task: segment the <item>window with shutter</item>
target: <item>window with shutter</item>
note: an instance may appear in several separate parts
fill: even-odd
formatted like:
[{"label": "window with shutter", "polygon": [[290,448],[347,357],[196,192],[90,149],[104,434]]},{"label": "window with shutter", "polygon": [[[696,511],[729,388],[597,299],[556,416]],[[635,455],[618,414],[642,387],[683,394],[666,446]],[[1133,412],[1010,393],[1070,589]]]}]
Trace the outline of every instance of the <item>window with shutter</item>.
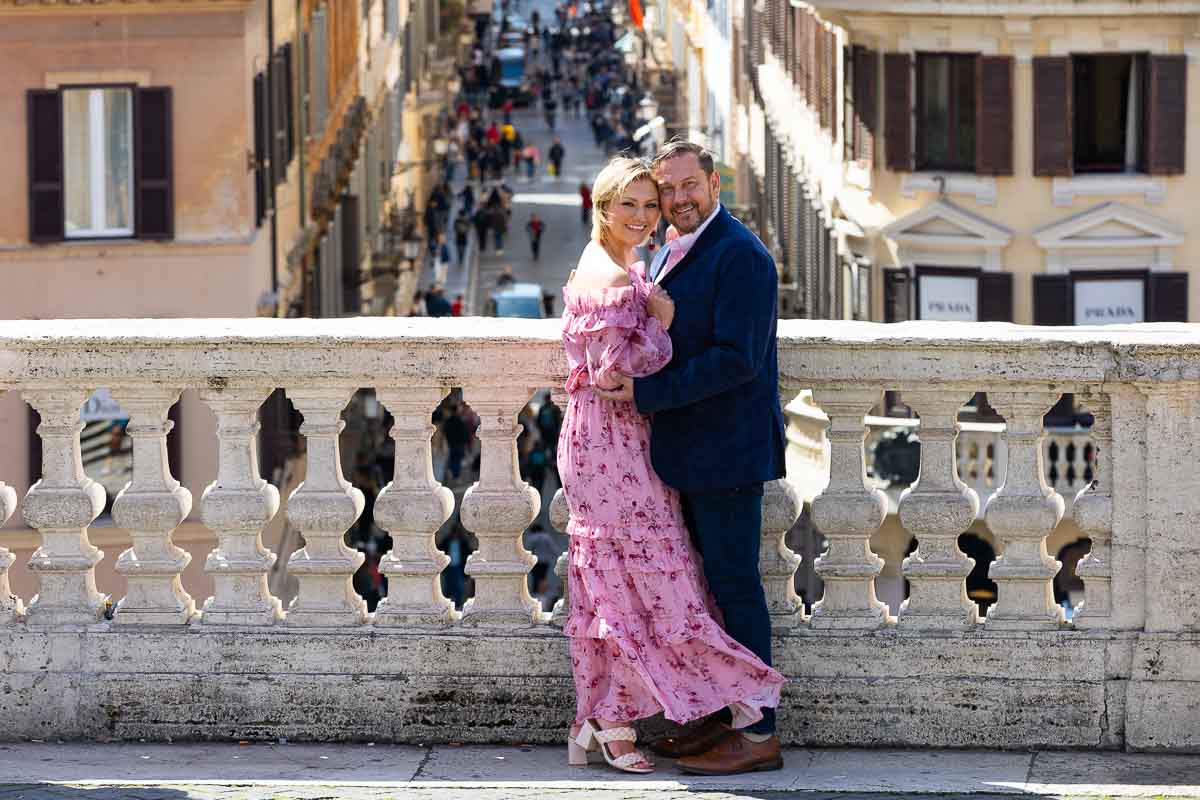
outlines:
[{"label": "window with shutter", "polygon": [[271,180],[273,186],[281,184],[286,180],[287,160],[286,87],[286,75],[283,57],[280,51],[270,59],[268,77],[270,97],[269,120],[270,140]]},{"label": "window with shutter", "polygon": [[914,295],[914,318],[924,320],[972,322],[981,320],[981,289],[980,280],[981,270],[977,268],[929,266],[918,265],[915,270]]},{"label": "window with shutter", "polygon": [[29,240],[36,243],[61,240],[64,236],[64,211],[62,101],[60,94],[53,90],[29,90],[27,94],[27,144],[29,223]]},{"label": "window with shutter", "polygon": [[805,41],[806,60],[808,65],[806,77],[806,95],[808,106],[815,111],[819,104],[819,80],[817,46],[817,37],[818,25],[816,17],[810,12],[805,15],[806,26]]},{"label": "window with shutter", "polygon": [[809,50],[807,45],[808,13],[802,9],[798,9],[797,25],[796,26],[794,48],[796,52],[796,82],[799,92],[805,103],[812,105],[808,93]]},{"label": "window with shutter", "polygon": [[1188,322],[1188,274],[1183,272],[1173,272],[1171,273],[1150,273],[1149,278],[1148,294],[1149,304],[1148,321],[1159,322]]},{"label": "window with shutter", "polygon": [[1072,66],[1070,57],[1040,56],[1033,59],[1034,110],[1034,174],[1038,176],[1069,176],[1073,174],[1073,113]]},{"label": "window with shutter", "polygon": [[167,239],[173,237],[174,229],[173,186],[173,134],[172,93],[170,87],[144,87],[136,90],[136,108],[135,181],[137,188],[136,203],[136,236],[143,239]]},{"label": "window with shutter", "polygon": [[883,272],[884,280],[884,321],[888,323],[906,321],[911,318],[912,291],[912,277],[906,269],[894,269],[884,268]]},{"label": "window with shutter", "polygon": [[855,85],[854,92],[856,118],[854,124],[854,159],[869,167],[873,164],[875,152],[875,139],[877,128],[877,95],[878,53],[865,48],[855,48],[853,73]]},{"label": "window with shutter", "polygon": [[48,242],[71,238],[112,238],[131,237],[158,239],[173,237],[173,152],[171,90],[165,87],[116,86],[70,86],[55,90],[40,90],[28,92],[28,154],[30,242]]},{"label": "window with shutter", "polygon": [[836,82],[838,65],[841,60],[841,49],[838,45],[835,31],[831,29],[825,29],[825,36],[826,43],[825,52],[826,69],[825,76],[825,86],[826,130],[830,133],[831,137],[836,135],[839,125]]},{"label": "window with shutter", "polygon": [[255,149],[255,169],[254,173],[255,189],[255,225],[260,226],[266,218],[269,207],[268,127],[266,122],[268,101],[266,75],[260,72],[253,80],[254,145]]},{"label": "window with shutter", "polygon": [[1183,174],[1185,170],[1186,140],[1187,55],[1153,55],[1149,57],[1148,100],[1148,171],[1152,174],[1174,175]]},{"label": "window with shutter", "polygon": [[915,133],[916,165],[917,170],[953,171],[976,171],[976,56],[971,54],[943,53],[919,53],[916,58],[916,129]]},{"label": "window with shutter", "polygon": [[894,171],[913,171],[914,157],[912,142],[912,57],[905,53],[889,53],[884,56],[885,125],[884,130],[887,167]]},{"label": "window with shutter", "polygon": [[1009,56],[980,56],[977,60],[976,114],[977,130],[976,172],[980,174],[1008,176],[1013,175],[1013,58]]},{"label": "window with shutter", "polygon": [[341,199],[339,211],[339,223],[342,252],[341,264],[343,284],[342,289],[342,313],[357,314],[361,311],[361,245],[358,196],[346,195]]},{"label": "window with shutter", "polygon": [[1073,149],[1072,165],[1074,173],[1129,173],[1146,171],[1147,106],[1146,102],[1147,62],[1145,54],[1078,54],[1071,57],[1071,86]]},{"label": "window with shutter", "polygon": [[296,118],[295,107],[295,92],[296,72],[294,67],[293,48],[291,43],[287,43],[282,46],[281,51],[283,63],[284,84],[283,121],[286,142],[285,155],[285,163],[290,164],[295,155]]},{"label": "window with shutter", "polygon": [[309,128],[318,139],[324,131],[329,107],[329,42],[327,12],[324,7],[313,11],[311,22],[310,37],[311,53],[310,64],[312,71],[309,78],[309,86],[312,116],[309,121]]},{"label": "window with shutter", "polygon": [[858,119],[858,115],[854,107],[855,99],[857,95],[857,81],[854,66],[854,53],[857,48],[848,48],[844,51],[843,64],[843,116],[843,160],[848,162],[854,160],[857,149],[856,127]]}]

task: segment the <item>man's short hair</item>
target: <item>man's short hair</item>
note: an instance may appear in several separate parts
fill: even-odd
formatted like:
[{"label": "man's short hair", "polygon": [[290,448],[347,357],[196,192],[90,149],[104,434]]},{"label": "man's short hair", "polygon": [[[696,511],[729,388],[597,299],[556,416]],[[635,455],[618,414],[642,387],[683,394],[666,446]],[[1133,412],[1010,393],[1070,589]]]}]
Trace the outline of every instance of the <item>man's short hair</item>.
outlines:
[{"label": "man's short hair", "polygon": [[695,155],[706,175],[711,176],[715,170],[714,158],[712,153],[702,146],[683,139],[676,138],[668,141],[657,153],[652,160],[651,169],[655,168],[667,160],[689,154]]}]

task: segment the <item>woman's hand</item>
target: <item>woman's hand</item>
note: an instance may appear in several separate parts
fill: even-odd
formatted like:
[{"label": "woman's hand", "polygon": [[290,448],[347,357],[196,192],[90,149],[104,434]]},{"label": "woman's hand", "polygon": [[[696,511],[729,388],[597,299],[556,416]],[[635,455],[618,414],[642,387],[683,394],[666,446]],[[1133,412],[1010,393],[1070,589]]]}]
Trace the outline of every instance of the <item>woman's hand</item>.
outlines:
[{"label": "woman's hand", "polygon": [[675,310],[674,302],[667,292],[656,284],[651,290],[647,300],[647,312],[659,321],[664,329],[669,329],[673,321]]}]

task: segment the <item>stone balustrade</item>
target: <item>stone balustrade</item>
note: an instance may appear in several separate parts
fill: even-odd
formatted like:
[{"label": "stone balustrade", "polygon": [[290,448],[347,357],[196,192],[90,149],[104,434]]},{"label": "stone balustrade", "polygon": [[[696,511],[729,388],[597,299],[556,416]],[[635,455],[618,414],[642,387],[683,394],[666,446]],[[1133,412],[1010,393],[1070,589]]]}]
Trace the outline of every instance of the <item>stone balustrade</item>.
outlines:
[{"label": "stone balustrade", "polygon": [[[29,563],[41,581],[36,597],[12,597],[7,574],[14,558],[0,537],[0,738],[97,737],[559,742],[574,708],[562,604],[543,613],[525,588],[533,557],[521,546],[521,533],[538,514],[540,499],[516,472],[517,414],[536,389],[551,388],[560,403],[565,366],[554,321],[369,318],[341,320],[0,321],[0,391],[16,392],[41,414],[42,478],[23,497],[0,481],[0,523],[19,511],[42,542]],[[785,741],[821,744],[1200,750],[1200,605],[1195,588],[1200,552],[1193,530],[1200,496],[1185,485],[1196,475],[1200,334],[1181,326],[1039,330],[1006,324],[784,322],[779,325],[780,397],[801,400],[828,433],[792,437],[809,465],[828,459],[828,477],[801,472],[765,488],[761,569],[776,633],[776,665],[790,678],[779,720]],[[369,387],[394,417],[395,477],[375,501],[375,520],[395,542],[382,564],[390,594],[371,614],[350,584],[362,557],[342,537],[363,511],[363,494],[342,475],[338,445],[342,411],[355,390]],[[869,412],[887,390],[899,391],[920,416],[921,477],[898,498],[898,521],[917,543],[902,567],[908,599],[891,608],[874,591],[882,562],[870,545],[890,502],[870,477]],[[476,594],[460,612],[441,594],[438,576],[446,561],[433,536],[454,511],[454,497],[432,477],[429,414],[453,386],[481,417],[482,475],[461,501],[461,520],[480,542],[467,564]],[[195,509],[218,543],[204,564],[215,585],[212,597],[190,597],[179,580],[188,556],[172,543],[172,531],[193,512],[191,495],[174,478],[167,454],[168,410],[184,390],[195,390],[216,416],[217,470]],[[131,416],[133,478],[112,504],[115,522],[130,533],[132,546],[121,554],[104,554],[89,541],[89,527],[104,506],[104,489],[83,475],[79,407],[96,387],[107,387]],[[286,499],[257,475],[257,409],[275,388],[283,388],[303,420],[306,478]],[[1067,513],[1093,541],[1077,568],[1087,594],[1069,622],[1053,602],[1052,581],[1062,565],[1047,553],[1046,539]],[[965,595],[964,581],[974,564],[956,545],[956,534],[981,519],[1001,544],[989,571],[999,595],[985,617]],[[805,502],[829,546],[812,564],[826,592],[806,614],[792,583],[800,560],[785,541]],[[286,609],[270,592],[266,577],[276,558],[263,541],[263,527],[282,512],[305,541],[287,562],[300,587]],[[1088,432],[1046,432],[1041,416],[1067,391],[1096,416]],[[985,390],[1005,425],[977,430],[957,421],[958,406]],[[128,582],[127,596],[108,598],[96,587],[95,564],[112,556]],[[1056,455],[1069,469],[1048,469],[1046,439],[1058,436]],[[550,513],[563,529],[567,511],[559,496]]]}]

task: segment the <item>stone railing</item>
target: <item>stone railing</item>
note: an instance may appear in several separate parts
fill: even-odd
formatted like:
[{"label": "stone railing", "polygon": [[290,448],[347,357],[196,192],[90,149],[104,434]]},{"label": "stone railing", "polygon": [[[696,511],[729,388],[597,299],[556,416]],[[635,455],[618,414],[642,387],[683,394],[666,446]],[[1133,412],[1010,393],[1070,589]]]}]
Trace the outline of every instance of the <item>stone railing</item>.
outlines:
[{"label": "stone railing", "polygon": [[[974,422],[959,422],[955,443],[958,478],[977,494],[980,506],[978,516],[982,518],[987,501],[1002,484],[1007,464],[1008,450],[1004,423]],[[1042,458],[1048,484],[1063,496],[1066,512],[1070,512],[1076,495],[1093,477],[1095,453],[1090,437],[1090,428],[1047,427],[1041,444]],[[908,484],[879,479],[874,468],[875,449],[884,435],[898,431],[920,434],[919,419],[867,416],[866,461],[867,476],[885,490],[900,490],[908,488]]]},{"label": "stone railing", "polygon": [[[0,519],[19,511],[42,540],[29,565],[42,581],[36,597],[11,597],[5,574],[13,555],[0,548],[0,737],[371,739],[375,741],[559,741],[574,709],[568,650],[558,628],[564,608],[543,614],[525,587],[533,557],[521,545],[521,533],[538,512],[538,495],[518,477],[515,417],[536,388],[562,386],[565,368],[555,321],[376,319],[335,320],[22,321],[0,323],[0,390],[15,391],[41,414],[42,479],[23,497],[0,485]],[[780,324],[781,395],[790,401],[804,390],[829,420],[827,442],[800,439],[811,455],[829,452],[829,485],[800,492],[782,480],[767,486],[761,564],[776,635],[776,665],[790,677],[780,717],[782,735],[793,743],[979,747],[1123,747],[1152,750],[1200,750],[1200,605],[1193,587],[1200,557],[1193,530],[1200,494],[1188,488],[1197,454],[1200,335],[1182,326],[1048,330],[1005,325],[877,324],[788,321]],[[370,615],[350,583],[362,555],[343,544],[343,533],[363,510],[363,496],[341,473],[338,445],[342,409],[361,387],[371,387],[394,418],[395,478],[377,498],[373,516],[395,543],[383,562],[389,594]],[[879,602],[873,584],[882,564],[868,544],[885,517],[886,497],[866,480],[865,416],[886,390],[898,390],[921,418],[921,478],[899,500],[898,520],[919,544],[902,566],[911,594],[898,609]],[[1094,544],[1078,567],[1087,595],[1069,624],[1053,601],[1051,583],[1061,565],[1048,556],[1044,540],[1066,511],[1064,497],[1047,482],[1042,416],[1067,391],[1095,415],[1096,480],[1075,498],[1072,515]],[[450,387],[459,387],[481,418],[482,471],[461,502],[461,519],[480,544],[467,565],[476,592],[460,613],[440,592],[438,577],[447,560],[434,546],[434,533],[453,512],[453,496],[431,474],[430,413]],[[189,597],[179,578],[187,559],[170,537],[194,504],[167,460],[168,410],[184,389],[195,389],[215,415],[219,467],[196,504],[218,541],[205,566],[215,585],[212,597]],[[112,506],[115,523],[130,532],[132,547],[120,554],[101,554],[87,534],[103,505],[103,490],[82,473],[79,408],[94,387],[107,387],[130,415],[134,476]],[[306,478],[287,499],[257,476],[257,407],[279,386],[303,416]],[[1006,421],[1007,478],[985,498],[959,478],[958,407],[981,389]],[[814,565],[826,591],[807,616],[792,587],[799,560],[783,543],[800,510],[801,495],[812,496],[812,518],[829,543]],[[964,579],[973,566],[955,541],[981,510],[1001,546],[989,572],[999,595],[984,619],[965,595]],[[288,561],[300,591],[286,609],[267,587],[273,555],[263,544],[261,530],[283,506],[305,543]],[[93,572],[101,558],[114,558],[129,587],[108,620]],[[557,526],[564,526],[561,496],[553,508]]]}]

